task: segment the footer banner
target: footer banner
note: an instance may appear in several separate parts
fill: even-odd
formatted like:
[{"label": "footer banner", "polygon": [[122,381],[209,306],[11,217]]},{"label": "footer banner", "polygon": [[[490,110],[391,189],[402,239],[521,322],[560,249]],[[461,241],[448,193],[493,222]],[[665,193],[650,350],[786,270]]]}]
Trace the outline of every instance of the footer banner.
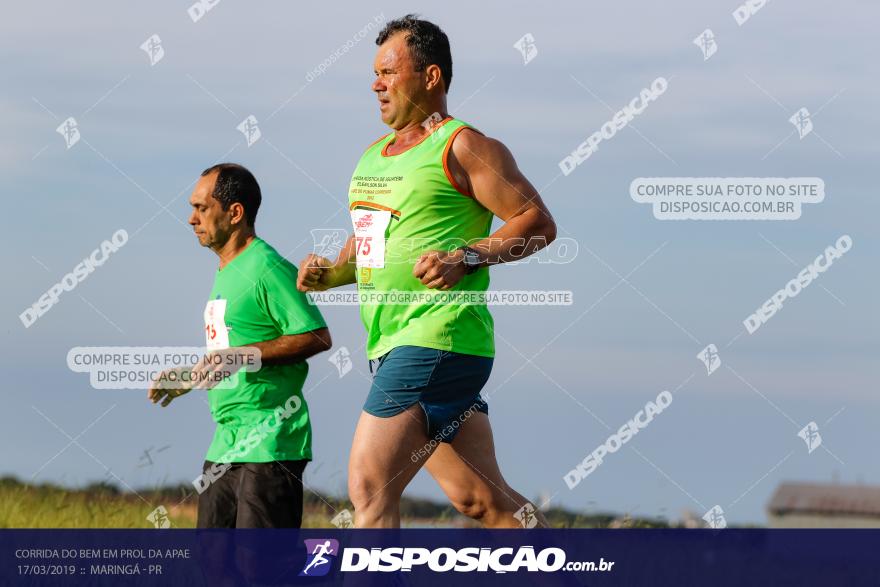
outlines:
[{"label": "footer banner", "polygon": [[0,584],[23,585],[255,585],[494,585],[794,585],[799,586],[880,585],[880,530],[768,530],[748,529],[504,530],[453,529],[360,530],[0,530]]}]

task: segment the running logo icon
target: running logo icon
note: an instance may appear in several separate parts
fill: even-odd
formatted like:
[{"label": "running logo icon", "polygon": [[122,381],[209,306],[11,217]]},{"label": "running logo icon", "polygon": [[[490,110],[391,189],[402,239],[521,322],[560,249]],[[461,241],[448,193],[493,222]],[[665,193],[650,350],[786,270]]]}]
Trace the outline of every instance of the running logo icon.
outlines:
[{"label": "running logo icon", "polygon": [[329,571],[333,561],[339,553],[339,544],[337,540],[333,539],[304,539],[307,555],[307,559],[304,567],[299,576],[308,576],[313,577],[326,575]]},{"label": "running logo icon", "polygon": [[347,237],[345,229],[312,229],[310,232],[313,238],[314,250],[316,254],[324,257],[331,258],[337,256],[343,247]]},{"label": "running logo icon", "polygon": [[259,140],[261,136],[261,132],[259,128],[257,119],[253,115],[249,115],[246,119],[241,122],[236,128],[245,136],[248,148],[249,147]]},{"label": "running logo icon", "polygon": [[813,421],[811,421],[802,429],[798,432],[798,436],[803,439],[807,446],[808,450],[808,454],[810,454],[822,444],[822,439],[819,433],[817,424]]},{"label": "running logo icon", "polygon": [[146,519],[154,525],[158,529],[166,529],[171,527],[171,522],[165,507],[160,505],[148,515]]},{"label": "running logo icon", "polygon": [[442,115],[438,112],[434,112],[420,124],[430,134],[432,142],[437,142],[441,136],[438,128],[443,119]]},{"label": "running logo icon", "polygon": [[521,52],[525,66],[537,56],[538,52],[534,37],[531,33],[526,33],[512,46]]},{"label": "running logo icon", "polygon": [[721,365],[721,360],[716,345],[712,344],[708,344],[696,357],[701,360],[707,369],[707,374],[710,375]]},{"label": "running logo icon", "polygon": [[727,527],[726,521],[722,507],[719,505],[715,505],[703,516],[703,520],[707,523],[710,528],[715,529],[723,529]]},{"label": "running logo icon", "polygon": [[354,521],[351,512],[346,509],[344,509],[331,519],[331,523],[338,528],[343,529],[348,529],[354,527]]},{"label": "running logo icon", "polygon": [[328,361],[337,367],[339,378],[341,378],[347,374],[352,368],[352,363],[349,350],[344,346],[342,346],[333,354],[328,359]]},{"label": "running logo icon", "polygon": [[712,30],[707,28],[699,36],[693,40],[693,43],[699,47],[703,53],[704,61],[708,60],[717,50],[717,44]]},{"label": "running logo icon", "polygon": [[80,139],[80,133],[77,122],[73,117],[69,117],[56,128],[56,131],[64,138],[67,150],[69,149],[77,143]]},{"label": "running logo icon", "polygon": [[535,515],[536,509],[531,503],[527,502],[517,512],[512,515],[519,521],[523,528],[530,529],[536,526],[538,521]]},{"label": "running logo icon", "polygon": [[165,53],[161,39],[157,34],[154,34],[145,41],[140,47],[148,55],[151,67],[157,64],[164,57]]},{"label": "running logo icon", "polygon": [[807,109],[802,107],[793,115],[788,120],[796,127],[800,139],[802,139],[806,136],[813,130],[813,126],[810,113]]}]

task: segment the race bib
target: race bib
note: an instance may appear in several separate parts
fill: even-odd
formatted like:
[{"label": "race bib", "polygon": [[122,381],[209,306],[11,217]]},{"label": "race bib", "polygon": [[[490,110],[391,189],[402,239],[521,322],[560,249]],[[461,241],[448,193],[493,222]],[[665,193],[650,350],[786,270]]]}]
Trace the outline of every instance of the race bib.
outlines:
[{"label": "race bib", "polygon": [[229,342],[228,329],[225,322],[225,313],[227,304],[227,300],[223,299],[216,299],[208,302],[205,309],[204,314],[206,341],[206,346],[209,351],[218,350],[229,348]]},{"label": "race bib", "polygon": [[356,267],[361,268],[383,268],[385,259],[385,232],[391,217],[390,211],[356,209],[351,211],[356,247]]}]

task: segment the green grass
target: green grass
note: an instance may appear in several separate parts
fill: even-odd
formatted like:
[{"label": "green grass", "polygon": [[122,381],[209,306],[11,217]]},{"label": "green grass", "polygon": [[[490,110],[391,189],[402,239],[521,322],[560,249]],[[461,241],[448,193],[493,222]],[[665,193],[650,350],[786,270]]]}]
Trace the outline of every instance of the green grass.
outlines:
[{"label": "green grass", "polygon": [[[70,489],[48,484],[28,484],[9,477],[0,479],[0,528],[155,528],[146,517],[159,505],[165,506],[173,528],[195,528],[197,496],[191,486],[184,485],[125,492],[109,484],[93,484],[80,489]],[[462,516],[447,504],[439,504],[429,500],[404,498],[401,503],[401,518],[404,526],[477,527],[476,523]],[[323,495],[305,492],[303,528],[332,528],[330,521],[337,512],[345,509],[354,512],[350,502]],[[617,517],[613,514],[586,514],[555,508],[544,513],[552,526],[558,528],[608,528]],[[663,520],[628,518],[621,524],[613,524],[624,527],[668,527],[668,523]]]},{"label": "green grass", "polygon": [[[71,490],[49,485],[29,485],[5,479],[0,484],[0,527],[5,528],[150,528],[154,526],[145,518],[155,508],[133,494],[122,494],[111,488],[99,485],[77,490]],[[173,525],[183,527],[194,527],[195,517],[183,507],[171,517]]]}]

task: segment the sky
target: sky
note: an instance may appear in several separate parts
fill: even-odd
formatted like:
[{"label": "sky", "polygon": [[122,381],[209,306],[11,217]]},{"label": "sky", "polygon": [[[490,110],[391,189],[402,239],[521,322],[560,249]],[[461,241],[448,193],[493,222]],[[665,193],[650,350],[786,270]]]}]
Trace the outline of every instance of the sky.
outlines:
[{"label": "sky", "polygon": [[[201,170],[220,160],[240,162],[255,172],[264,192],[257,233],[295,264],[313,249],[312,229],[351,229],[345,206],[350,176],[364,148],[385,132],[371,88],[375,37],[383,21],[414,11],[440,25],[450,37],[454,64],[449,111],[507,145],[577,251],[570,263],[531,263],[491,268],[493,290],[571,290],[572,306],[495,306],[497,361],[486,389],[499,462],[508,484],[536,502],[590,512],[606,511],[678,519],[685,509],[700,515],[720,505],[729,524],[764,523],[771,492],[782,481],[880,484],[877,378],[878,322],[875,267],[878,205],[873,170],[878,154],[878,80],[876,22],[880,8],[867,1],[767,3],[739,26],[736,2],[444,3],[318,4],[217,2],[195,22],[183,3],[16,4],[0,24],[1,158],[7,218],[0,255],[8,272],[2,292],[4,408],[0,413],[1,475],[76,486],[105,479],[130,488],[190,481],[197,475],[214,428],[204,398],[191,393],[164,410],[147,403],[144,390],[97,390],[66,366],[67,352],[76,346],[196,346],[202,343],[202,313],[216,266],[215,254],[199,247],[188,224],[188,196]],[[797,220],[660,220],[628,194],[631,181],[641,177],[822,178],[825,201],[805,205]],[[311,358],[306,393],[314,429],[314,457],[304,480],[314,490],[343,495],[352,433],[371,382],[364,353],[365,333],[354,307],[323,308],[336,347],[350,350],[354,369],[341,378],[328,353]],[[19,315],[119,228],[129,234],[128,242],[27,329]],[[742,321],[844,234],[853,247],[751,335]],[[672,391],[673,403],[571,490],[563,477],[664,390]],[[668,88],[567,176],[558,163],[660,76]],[[406,491],[410,496],[444,498],[430,477],[422,471]],[[813,130],[801,138],[789,118],[802,107],[810,111]],[[69,147],[56,127],[73,116],[81,139]],[[693,40],[710,28],[718,50],[707,59]],[[249,146],[238,124],[254,115],[262,136]],[[712,343],[721,362],[712,373],[696,355]],[[163,55],[153,63],[141,44],[158,36]],[[822,439],[811,446],[797,434],[812,421]],[[515,45],[527,34],[536,53],[524,55]]]}]

